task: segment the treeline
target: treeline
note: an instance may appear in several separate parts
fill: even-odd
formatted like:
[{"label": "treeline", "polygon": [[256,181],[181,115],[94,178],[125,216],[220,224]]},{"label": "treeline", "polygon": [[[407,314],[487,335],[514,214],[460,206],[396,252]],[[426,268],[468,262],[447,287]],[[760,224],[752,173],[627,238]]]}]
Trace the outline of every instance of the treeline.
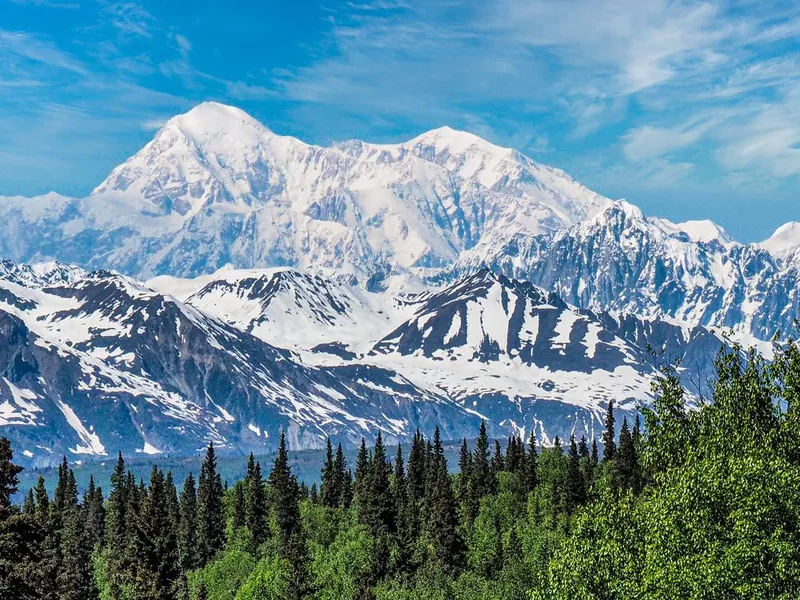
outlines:
[{"label": "treeline", "polygon": [[643,421],[615,423],[613,404],[608,405],[600,453],[596,440],[556,440],[542,448],[535,438],[510,437],[504,444],[490,442],[484,426],[473,447],[463,441],[457,475],[449,474],[438,429],[430,440],[417,433],[409,447],[389,457],[380,434],[371,450],[362,442],[355,465],[349,466],[341,448],[328,443],[319,486],[300,484],[290,469],[283,435],[268,476],[251,455],[245,478],[228,487],[219,477],[213,445],[208,447],[197,481],[190,475],[180,486],[155,466],[148,482],[136,481],[119,456],[107,498],[92,480],[80,499],[73,474],[65,460],[52,498],[41,479],[20,507],[11,504],[19,473],[7,439],[0,440],[0,598],[69,600],[176,599],[459,599],[800,598],[800,354],[794,344],[785,345],[767,365],[755,353],[725,352],[718,357],[713,402],[690,408],[675,371],[666,370],[656,386],[653,408],[642,409]]}]

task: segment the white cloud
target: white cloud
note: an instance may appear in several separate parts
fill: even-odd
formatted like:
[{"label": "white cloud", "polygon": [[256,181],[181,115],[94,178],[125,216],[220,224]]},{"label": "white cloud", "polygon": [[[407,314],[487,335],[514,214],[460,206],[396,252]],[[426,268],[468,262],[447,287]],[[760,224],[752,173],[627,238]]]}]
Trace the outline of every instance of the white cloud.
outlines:
[{"label": "white cloud", "polygon": [[157,118],[155,119],[150,119],[146,120],[141,123],[141,127],[146,131],[152,131],[160,129],[166,124],[167,120],[166,118]]}]

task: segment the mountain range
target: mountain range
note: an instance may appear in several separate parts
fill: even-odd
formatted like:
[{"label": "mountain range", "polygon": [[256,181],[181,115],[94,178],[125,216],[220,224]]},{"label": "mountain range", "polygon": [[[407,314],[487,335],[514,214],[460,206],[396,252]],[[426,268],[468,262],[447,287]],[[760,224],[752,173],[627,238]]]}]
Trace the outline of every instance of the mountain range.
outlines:
[{"label": "mountain range", "polygon": [[271,449],[279,429],[286,428],[292,448],[320,447],[328,434],[349,444],[382,431],[394,443],[440,423],[446,439],[474,436],[482,418],[495,436],[536,431],[541,441],[597,432],[607,402],[613,398],[628,415],[650,398],[650,385],[663,361],[679,359],[693,398],[701,397],[725,329],[735,338],[767,351],[774,334],[791,334],[799,314],[800,224],[789,222],[763,243],[742,245],[709,220],[677,223],[645,215],[631,203],[599,196],[560,171],[466,133],[442,127],[404,143],[379,145],[352,141],[321,147],[276,134],[239,109],[206,102],[168,121],[149,144],[113,171],[88,197],[0,197],[0,308],[0,428],[14,439],[30,464],[50,464],[66,453],[71,459],[123,452],[191,454],[211,439],[231,453]]}]

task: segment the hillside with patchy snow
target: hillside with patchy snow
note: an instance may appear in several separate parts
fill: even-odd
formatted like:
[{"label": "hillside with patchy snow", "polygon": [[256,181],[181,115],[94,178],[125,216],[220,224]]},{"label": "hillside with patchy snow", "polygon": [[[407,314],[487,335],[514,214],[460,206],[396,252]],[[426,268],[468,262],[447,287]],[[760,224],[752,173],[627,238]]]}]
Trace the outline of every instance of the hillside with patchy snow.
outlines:
[{"label": "hillside with patchy snow", "polygon": [[[190,455],[211,439],[224,452],[272,451],[280,428],[286,429],[293,449],[322,447],[328,435],[349,445],[382,432],[389,441],[407,440],[417,428],[429,434],[439,424],[446,439],[476,436],[481,419],[495,436],[536,431],[540,440],[599,432],[605,407],[612,398],[626,415],[648,400],[656,368],[644,348],[660,343],[667,352],[688,356],[696,345],[690,332],[676,327],[669,331],[629,317],[626,321],[570,307],[552,293],[484,270],[446,287],[418,293],[375,293],[312,273],[288,269],[224,271],[192,281],[158,279],[158,288],[108,271],[85,273],[64,265],[16,265],[7,262],[0,276],[0,427],[20,448],[26,464],[54,464],[63,453],[73,460],[107,456],[121,450],[126,453]],[[20,280],[19,273],[38,273],[47,279]],[[167,293],[172,283],[185,302]],[[707,333],[717,349],[722,340]]]}]

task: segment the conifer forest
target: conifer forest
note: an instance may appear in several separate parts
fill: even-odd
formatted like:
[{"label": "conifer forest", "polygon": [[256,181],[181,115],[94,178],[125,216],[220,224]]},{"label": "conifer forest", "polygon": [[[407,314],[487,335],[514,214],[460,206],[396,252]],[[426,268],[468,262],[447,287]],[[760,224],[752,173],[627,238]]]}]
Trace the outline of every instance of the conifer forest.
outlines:
[{"label": "conifer forest", "polygon": [[[348,464],[340,445],[329,440],[319,486],[300,483],[290,467],[284,435],[273,464],[260,464],[250,455],[245,478],[225,484],[218,473],[214,446],[208,445],[200,472],[178,481],[155,465],[148,481],[136,480],[120,454],[108,490],[94,484],[79,491],[70,464],[62,462],[55,491],[50,495],[42,478],[32,490],[18,490],[19,471],[9,439],[0,440],[0,599],[65,600],[468,599],[548,600],[565,599],[792,599],[800,597],[800,357],[797,344],[787,343],[768,364],[755,353],[731,349],[718,355],[712,398],[690,402],[675,369],[665,369],[654,387],[654,401],[633,421],[616,422],[613,402],[608,404],[604,433],[596,438],[542,440],[513,436],[503,442],[490,440],[484,427],[476,441],[463,441],[457,467],[447,464],[438,428],[429,440],[418,433],[412,442],[389,452],[380,435],[372,448],[362,444],[355,464]],[[25,502],[11,502],[19,491]]]}]

